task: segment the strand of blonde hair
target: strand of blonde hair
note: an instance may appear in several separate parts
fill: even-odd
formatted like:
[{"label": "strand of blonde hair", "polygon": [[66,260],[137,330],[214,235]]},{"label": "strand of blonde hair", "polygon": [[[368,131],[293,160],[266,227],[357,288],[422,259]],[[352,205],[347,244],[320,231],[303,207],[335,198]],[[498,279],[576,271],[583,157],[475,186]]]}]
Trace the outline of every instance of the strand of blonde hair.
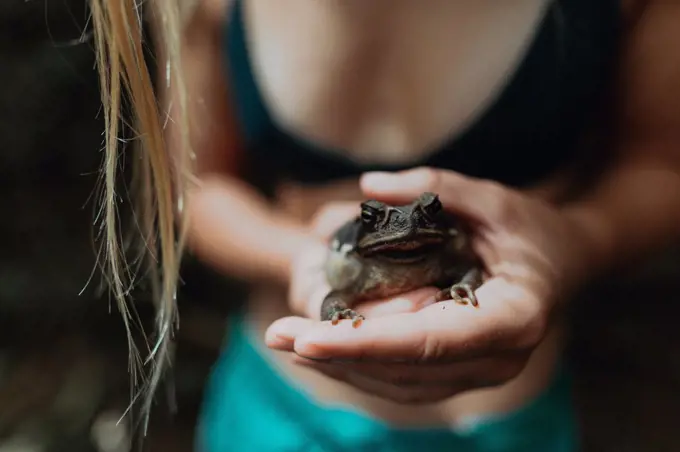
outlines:
[{"label": "strand of blonde hair", "polygon": [[[140,5],[134,0],[90,0],[105,123],[105,157],[102,170],[103,180],[102,212],[100,216],[103,238],[101,265],[124,322],[128,337],[130,370],[134,401],[142,395],[143,401],[142,410],[145,434],[154,395],[167,367],[171,364],[173,349],[172,337],[178,324],[176,298],[181,258],[185,243],[186,219],[181,210],[187,181],[191,173],[191,152],[186,111],[187,97],[182,77],[180,46],[182,18],[188,4],[167,0],[152,1],[157,49],[167,64],[165,82],[174,83],[175,103],[172,121],[178,122],[183,151],[171,156],[166,150],[162,116],[145,59]],[[141,246],[142,257],[138,262],[147,266],[152,296],[156,305],[155,339],[152,346],[148,346],[148,355],[143,361],[133,338],[134,311],[130,294],[139,271],[128,265],[118,211],[119,198],[116,188],[121,143],[119,139],[121,122],[135,124],[137,139],[135,148],[141,155],[135,159],[133,191],[136,201],[134,211],[136,240]],[[132,118],[123,118],[121,105],[124,93],[128,96],[132,107]],[[143,372],[143,366],[149,366],[148,372]],[[139,374],[147,376],[140,382]]]}]

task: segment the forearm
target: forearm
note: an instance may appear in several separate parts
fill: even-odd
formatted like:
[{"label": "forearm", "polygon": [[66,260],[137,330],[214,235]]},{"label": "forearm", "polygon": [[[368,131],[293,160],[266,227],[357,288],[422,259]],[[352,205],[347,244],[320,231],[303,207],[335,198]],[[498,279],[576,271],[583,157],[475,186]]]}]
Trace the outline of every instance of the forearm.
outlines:
[{"label": "forearm", "polygon": [[650,148],[647,152],[633,152],[604,176],[594,189],[579,200],[565,206],[566,211],[580,226],[586,238],[590,241],[592,254],[588,257],[594,265],[606,268],[619,262],[641,257],[663,246],[680,237],[680,165],[677,158],[662,158],[645,157],[645,155],[673,155],[669,152],[654,153]]},{"label": "forearm", "polygon": [[289,280],[290,263],[294,254],[305,242],[307,238],[306,230],[302,224],[271,208],[266,201],[248,186],[235,179],[221,176],[210,176],[203,181],[200,187],[193,190],[189,197],[187,212],[189,216],[189,246],[200,259],[214,266],[221,271],[232,276],[250,281],[265,279],[285,283]]},{"label": "forearm", "polygon": [[614,81],[617,101],[615,119],[618,142],[625,146],[620,149],[621,161],[602,177],[598,186],[579,202],[567,207],[568,212],[580,225],[593,244],[592,259],[605,266],[630,261],[680,238],[680,149],[680,96],[677,88],[680,81],[680,54],[672,49],[680,37],[677,21],[680,17],[680,4],[654,0],[645,2],[644,12],[627,32],[620,60],[619,75]]},{"label": "forearm", "polygon": [[[304,234],[300,225],[283,215],[277,214],[257,192],[237,179],[239,169],[240,145],[226,76],[220,63],[223,49],[223,29],[226,9],[217,2],[199,2],[185,27],[181,45],[182,71],[186,94],[184,108],[179,104],[183,97],[178,83],[167,84],[164,71],[160,71],[161,100],[171,120],[167,120],[166,137],[170,153],[177,156],[177,161],[186,164],[189,146],[195,153],[194,169],[197,183],[186,195],[184,206],[189,221],[187,235],[189,248],[201,259],[224,273],[247,280],[264,279],[287,281],[290,257]],[[165,68],[164,52],[159,53],[160,68]]]}]

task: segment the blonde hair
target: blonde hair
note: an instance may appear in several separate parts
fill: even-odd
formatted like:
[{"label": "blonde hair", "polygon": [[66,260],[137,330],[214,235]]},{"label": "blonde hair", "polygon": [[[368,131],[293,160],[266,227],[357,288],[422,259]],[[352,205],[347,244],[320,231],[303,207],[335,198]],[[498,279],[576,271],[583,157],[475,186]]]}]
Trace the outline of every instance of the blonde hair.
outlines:
[{"label": "blonde hair", "polygon": [[[146,3],[155,34],[156,54],[165,66],[158,69],[165,75],[165,83],[173,85],[173,118],[169,118],[165,107],[160,105],[154,91],[154,82],[144,57],[143,22],[140,2],[136,0],[90,0],[105,123],[105,157],[102,170],[102,195],[99,215],[100,229],[100,265],[123,318],[128,336],[131,382],[134,390],[133,403],[141,396],[145,431],[154,394],[173,356],[172,337],[178,321],[176,299],[186,220],[182,214],[182,203],[191,171],[191,153],[186,112],[187,96],[182,77],[180,44],[182,23],[189,10],[188,1],[151,0]],[[133,175],[133,227],[125,231],[118,215],[118,205],[121,198],[117,192],[118,167],[121,154],[121,127],[123,123],[132,125],[136,136]],[[146,342],[147,356],[143,358],[133,338],[133,327],[139,327],[131,301],[131,291],[141,275],[151,280],[150,286],[157,312],[153,343]],[[181,152],[170,154],[167,150],[163,128],[166,121],[174,121],[178,127]],[[137,244],[141,254],[133,260],[125,257],[131,244]],[[131,117],[124,117],[122,106],[125,98],[131,106]],[[131,232],[131,237],[122,233]]]}]

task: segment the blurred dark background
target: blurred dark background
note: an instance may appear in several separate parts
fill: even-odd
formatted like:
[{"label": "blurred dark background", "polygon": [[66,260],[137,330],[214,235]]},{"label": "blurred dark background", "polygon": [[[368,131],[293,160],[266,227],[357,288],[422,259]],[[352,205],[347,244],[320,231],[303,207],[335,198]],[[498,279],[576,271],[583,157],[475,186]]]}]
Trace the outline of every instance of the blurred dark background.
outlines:
[{"label": "blurred dark background", "polygon": [[[104,126],[92,39],[88,36],[86,0],[4,0],[0,2],[0,211],[3,219],[0,223],[0,451],[82,452],[98,450],[116,452],[127,450],[119,444],[131,432],[115,425],[131,401],[126,338],[120,315],[102,287],[101,275],[95,271],[94,219]],[[192,451],[192,432],[204,380],[221,342],[224,310],[211,310],[207,293],[234,293],[234,287],[218,287],[223,283],[189,263],[185,272],[192,283],[182,288],[182,328],[174,381],[178,394],[179,412],[170,417],[164,397],[159,398],[146,448],[152,451]],[[136,294],[139,315],[149,331],[154,312],[143,289]],[[189,296],[201,301],[185,301]],[[129,165],[129,155],[122,160]]]},{"label": "blurred dark background", "polygon": [[[0,451],[82,452],[91,451],[123,452],[131,432],[125,425],[115,426],[130,401],[130,382],[127,370],[127,344],[120,316],[105,291],[100,290],[100,277],[95,271],[95,250],[92,237],[98,170],[102,157],[103,123],[92,43],[86,34],[87,14],[85,0],[1,0],[0,5],[0,211],[4,220],[0,222]],[[670,249],[650,262],[633,262],[623,271],[596,283],[576,300],[569,356],[574,371],[587,451],[680,451],[677,428],[680,417],[680,336],[677,325],[680,311],[680,250]],[[242,288],[217,276],[188,257],[183,273],[186,283],[180,295],[181,325],[173,383],[177,393],[178,412],[172,416],[163,397],[156,404],[146,450],[167,452],[192,450],[193,433],[204,381],[222,341],[224,320],[230,303],[239,298]],[[142,322],[151,323],[153,313],[143,290],[136,297]]]}]

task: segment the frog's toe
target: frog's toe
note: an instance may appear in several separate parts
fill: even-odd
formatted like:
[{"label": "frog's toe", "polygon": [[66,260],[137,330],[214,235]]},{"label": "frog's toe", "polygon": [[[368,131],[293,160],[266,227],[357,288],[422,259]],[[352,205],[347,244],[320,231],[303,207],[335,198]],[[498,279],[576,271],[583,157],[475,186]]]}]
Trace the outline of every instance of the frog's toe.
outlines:
[{"label": "frog's toe", "polygon": [[451,296],[451,300],[452,300],[458,304],[465,305],[469,304],[468,303],[468,299],[465,297],[464,297],[457,293],[456,293]]},{"label": "frog's toe", "polygon": [[338,320],[345,319],[352,320],[352,324],[355,328],[359,326],[361,322],[365,319],[362,315],[355,311],[351,309],[345,309],[340,311],[336,311],[331,318],[331,322],[334,326],[340,321]]},{"label": "frog's toe", "polygon": [[364,316],[355,312],[353,317],[351,317],[352,321],[352,326],[355,328],[357,328],[365,318]]},{"label": "frog's toe", "polygon": [[456,302],[463,305],[471,304],[476,307],[478,306],[478,301],[476,296],[470,285],[466,284],[456,284],[451,287],[450,291],[451,299]]}]

